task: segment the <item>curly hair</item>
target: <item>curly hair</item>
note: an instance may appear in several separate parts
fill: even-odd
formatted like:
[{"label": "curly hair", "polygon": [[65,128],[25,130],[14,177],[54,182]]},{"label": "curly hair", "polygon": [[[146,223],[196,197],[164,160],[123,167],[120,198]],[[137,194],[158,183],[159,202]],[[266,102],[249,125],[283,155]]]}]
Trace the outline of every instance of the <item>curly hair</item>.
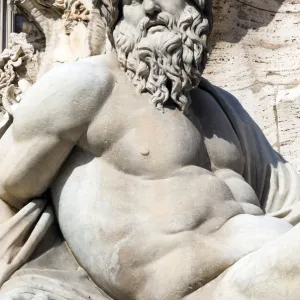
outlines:
[{"label": "curly hair", "polygon": [[120,2],[119,0],[94,0],[94,6],[98,8],[99,8],[100,14],[106,24],[107,35],[112,45],[114,46],[113,35],[113,30],[120,16],[120,12],[119,8]]},{"label": "curly hair", "polygon": [[157,46],[144,38],[147,34],[147,30],[153,21],[149,17],[145,16],[140,22],[137,28],[137,32],[133,33],[127,23],[122,21],[117,24],[114,30],[114,39],[120,65],[129,76],[134,84],[140,92],[148,92],[152,95],[151,100],[154,106],[162,110],[168,101],[173,101],[184,112],[186,113],[191,101],[189,95],[189,91],[198,86],[205,67],[208,54],[207,45],[207,37],[209,33],[209,22],[199,11],[198,7],[191,5],[187,5],[181,13],[179,19],[175,20],[173,16],[166,12],[160,12],[157,16],[157,20],[160,24],[164,24],[168,31],[164,33],[164,37]]}]

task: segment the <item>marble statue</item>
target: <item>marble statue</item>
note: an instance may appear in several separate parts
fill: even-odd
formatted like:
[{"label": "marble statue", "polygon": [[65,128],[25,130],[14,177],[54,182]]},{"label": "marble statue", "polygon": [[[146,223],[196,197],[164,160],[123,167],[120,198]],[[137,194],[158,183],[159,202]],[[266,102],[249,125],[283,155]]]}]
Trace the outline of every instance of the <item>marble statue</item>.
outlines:
[{"label": "marble statue", "polygon": [[[0,300],[95,300],[110,299],[121,300],[268,299],[299,299],[300,201],[300,180],[293,168],[270,146],[260,129],[233,96],[202,78],[208,54],[207,42],[212,26],[211,1],[207,0],[104,0],[93,3],[74,1],[38,2],[26,0],[16,4],[35,15],[36,22],[41,22],[41,16],[52,10],[62,17],[50,25],[63,31],[65,47],[73,47],[76,39],[89,26],[93,26],[92,35],[99,34],[99,53],[87,43],[81,46],[92,56],[61,64],[56,60],[63,41],[52,34],[52,51],[45,52],[38,80],[26,90],[12,115],[13,121],[0,140]],[[102,23],[94,29],[90,16],[97,13]],[[52,33],[44,19],[40,28],[48,28],[46,35]]]}]

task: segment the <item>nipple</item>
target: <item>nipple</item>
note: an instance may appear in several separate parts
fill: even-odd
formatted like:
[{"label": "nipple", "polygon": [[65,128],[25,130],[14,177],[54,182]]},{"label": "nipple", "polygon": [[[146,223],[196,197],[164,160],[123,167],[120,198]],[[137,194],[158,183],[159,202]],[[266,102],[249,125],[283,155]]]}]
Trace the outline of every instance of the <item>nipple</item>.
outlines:
[{"label": "nipple", "polygon": [[143,149],[142,147],[140,151],[141,155],[146,156],[148,156],[150,152],[149,149],[148,149],[145,147],[143,147]]}]

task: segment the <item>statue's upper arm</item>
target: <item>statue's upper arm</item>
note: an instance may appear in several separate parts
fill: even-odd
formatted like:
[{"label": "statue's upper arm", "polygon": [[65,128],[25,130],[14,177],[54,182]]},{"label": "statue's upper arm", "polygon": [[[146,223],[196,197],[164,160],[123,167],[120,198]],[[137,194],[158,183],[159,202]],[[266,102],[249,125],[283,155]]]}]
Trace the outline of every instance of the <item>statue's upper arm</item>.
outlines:
[{"label": "statue's upper arm", "polygon": [[85,127],[90,123],[92,119],[97,113],[109,95],[114,85],[114,80],[109,70],[91,65],[86,63],[77,62],[72,64],[58,67],[50,71],[33,86],[25,96],[25,98],[16,112],[14,123],[14,132],[19,136],[25,134],[38,135],[42,133],[66,136],[69,132],[75,140]]},{"label": "statue's upper arm", "polygon": [[43,192],[48,186],[77,141],[84,132],[109,95],[113,87],[114,80],[109,71],[99,69],[83,63],[77,63],[55,69],[47,74],[31,88],[16,111],[13,124],[0,141],[0,197],[12,206],[20,208],[28,198],[36,196]]}]

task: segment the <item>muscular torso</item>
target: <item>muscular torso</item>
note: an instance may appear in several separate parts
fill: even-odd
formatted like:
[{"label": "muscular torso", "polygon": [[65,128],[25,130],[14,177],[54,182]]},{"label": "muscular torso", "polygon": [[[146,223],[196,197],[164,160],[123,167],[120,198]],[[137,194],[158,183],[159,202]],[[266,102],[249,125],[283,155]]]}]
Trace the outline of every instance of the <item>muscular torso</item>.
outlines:
[{"label": "muscular torso", "polygon": [[248,245],[236,250],[247,229],[237,229],[233,216],[245,213],[241,202],[255,203],[257,199],[251,193],[242,199],[236,199],[225,181],[214,174],[221,169],[236,174],[242,187],[247,185],[241,178],[244,162],[239,143],[234,131],[222,110],[210,96],[202,91],[194,91],[192,95],[194,99],[189,115],[185,116],[174,107],[167,108],[162,112],[152,107],[149,103],[148,96],[138,95],[122,73],[116,73],[116,85],[111,95],[84,134],[64,165],[52,188],[53,199],[61,229],[74,255],[96,283],[111,295],[120,299],[163,299],[172,300],[179,299],[203,285],[218,275],[242,256],[258,247],[269,238],[277,235],[272,231],[267,239],[259,234],[261,224],[250,231],[258,234],[254,237],[248,236]]}]

